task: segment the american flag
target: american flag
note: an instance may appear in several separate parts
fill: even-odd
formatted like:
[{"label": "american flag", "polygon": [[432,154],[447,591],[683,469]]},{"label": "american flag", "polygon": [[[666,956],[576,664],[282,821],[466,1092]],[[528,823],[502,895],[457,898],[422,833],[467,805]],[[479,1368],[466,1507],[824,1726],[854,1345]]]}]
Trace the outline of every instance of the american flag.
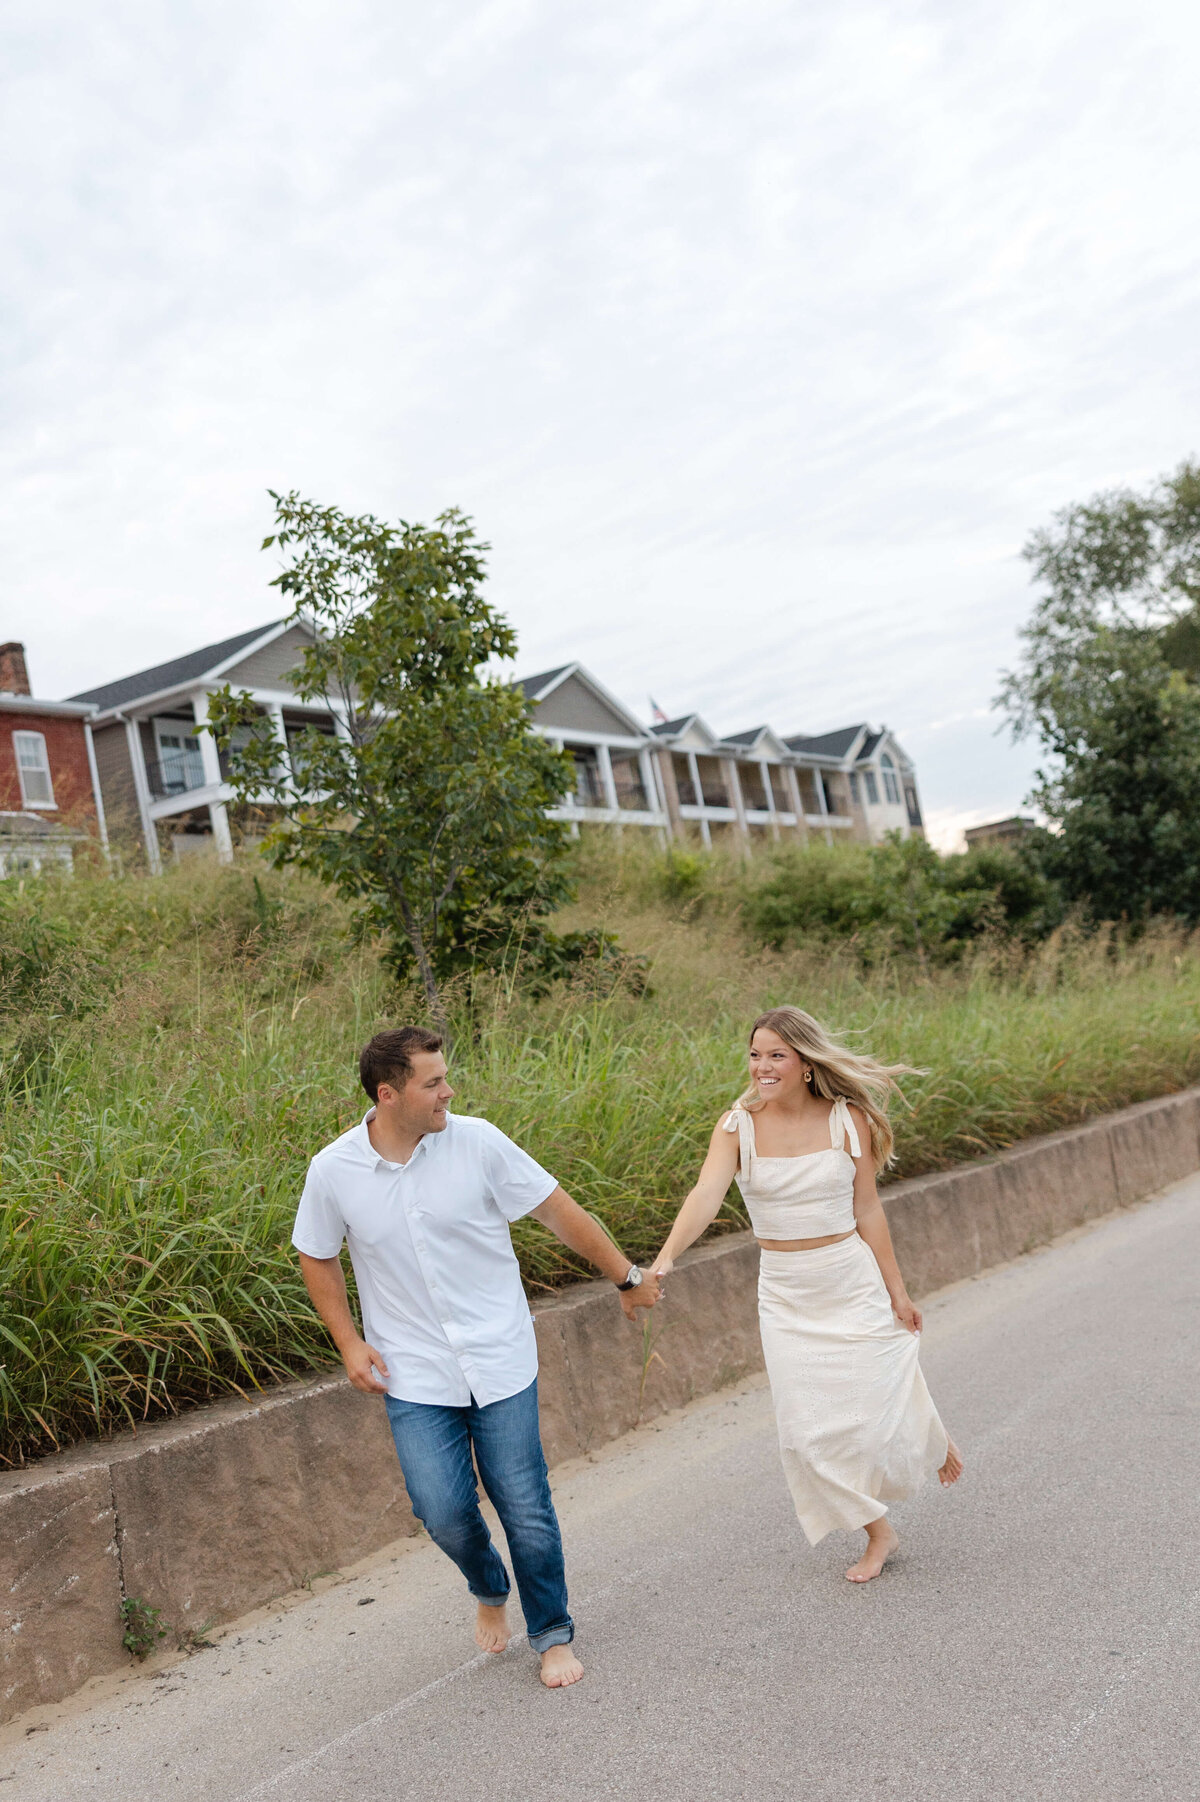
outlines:
[{"label": "american flag", "polygon": [[668,716],[651,695],[648,698],[653,723],[667,723]]}]

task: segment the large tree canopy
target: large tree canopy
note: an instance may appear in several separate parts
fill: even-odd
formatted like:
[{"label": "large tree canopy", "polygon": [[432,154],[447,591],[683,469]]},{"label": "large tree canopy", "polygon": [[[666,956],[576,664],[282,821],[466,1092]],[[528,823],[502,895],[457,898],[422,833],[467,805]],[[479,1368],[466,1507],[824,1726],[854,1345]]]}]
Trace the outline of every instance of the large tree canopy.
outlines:
[{"label": "large tree canopy", "polygon": [[516,641],[512,628],[483,596],[485,550],[464,515],[448,511],[430,527],[350,517],[291,495],[274,496],[278,525],[264,543],[284,548],[290,560],[275,581],[317,634],[290,678],[299,702],[319,702],[339,724],[336,734],[311,727],[284,747],[248,693],[223,690],[211,700],[210,720],[230,754],[232,783],[242,802],[270,802],[277,814],[265,847],[272,860],[310,868],[360,904],[364,919],[387,935],[397,970],[417,969],[433,1016],[445,1025],[439,980],[463,964],[496,964],[520,939],[536,940],[541,920],[568,897],[564,828],[546,815],[571,785],[567,760],[532,729],[522,691],[485,673],[489,659],[512,657]]},{"label": "large tree canopy", "polygon": [[1016,734],[1036,733],[1049,757],[1032,796],[1058,829],[1046,847],[1047,862],[1071,899],[1085,903],[1097,917],[1120,918],[1168,912],[1192,922],[1200,918],[1200,617],[1200,466],[1186,462],[1144,494],[1120,489],[1067,508],[1028,541],[1024,553],[1043,589],[1024,632],[1021,665],[1005,677],[1000,699]]}]

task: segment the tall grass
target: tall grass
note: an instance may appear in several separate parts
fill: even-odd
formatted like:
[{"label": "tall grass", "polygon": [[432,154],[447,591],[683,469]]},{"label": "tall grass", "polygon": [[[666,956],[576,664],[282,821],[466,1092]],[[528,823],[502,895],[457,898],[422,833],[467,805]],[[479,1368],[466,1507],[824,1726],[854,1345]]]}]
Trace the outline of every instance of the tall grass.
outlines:
[{"label": "tall grass", "polygon": [[[230,871],[185,868],[162,879],[7,885],[0,948],[0,1283],[0,1457],[10,1461],[236,1389],[246,1390],[328,1362],[329,1345],[307,1302],[288,1242],[308,1156],[363,1112],[353,1053],[378,1023],[420,1016],[415,998],[388,988],[373,947],[351,944],[340,909],[312,884],[244,866]],[[631,1256],[649,1258],[694,1176],[718,1112],[741,1087],[746,1024],[761,1007],[793,999],[888,1058],[921,1066],[897,1120],[898,1174],[933,1169],[1200,1078],[1200,956],[1188,939],[1165,931],[1132,945],[1065,932],[1031,956],[992,946],[954,970],[924,973],[901,961],[864,972],[852,953],[807,949],[775,954],[747,948],[733,899],[696,919],[617,858],[590,868],[576,923],[601,920],[651,959],[652,993],[641,998],[576,989],[532,1003],[500,983],[461,1020],[454,1072],[460,1110],[487,1113],[602,1218]],[[513,1237],[533,1296],[575,1275],[574,1260],[534,1223],[519,1222]],[[743,1224],[732,1197],[717,1228]]]}]

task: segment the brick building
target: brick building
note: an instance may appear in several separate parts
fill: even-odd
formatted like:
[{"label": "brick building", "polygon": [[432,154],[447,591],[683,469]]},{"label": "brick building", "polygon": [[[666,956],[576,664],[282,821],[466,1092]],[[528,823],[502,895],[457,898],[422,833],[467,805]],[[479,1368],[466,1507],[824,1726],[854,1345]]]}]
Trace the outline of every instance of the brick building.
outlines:
[{"label": "brick building", "polygon": [[56,864],[71,867],[76,846],[96,836],[105,843],[105,828],[88,722],[95,709],[84,703],[41,700],[32,696],[23,645],[13,642],[0,645],[0,877]]}]

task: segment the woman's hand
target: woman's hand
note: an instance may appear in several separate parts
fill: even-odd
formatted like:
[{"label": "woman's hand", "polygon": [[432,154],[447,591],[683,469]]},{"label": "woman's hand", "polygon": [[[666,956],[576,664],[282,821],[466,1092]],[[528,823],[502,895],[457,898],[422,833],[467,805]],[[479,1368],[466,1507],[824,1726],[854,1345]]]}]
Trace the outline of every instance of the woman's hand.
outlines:
[{"label": "woman's hand", "polygon": [[906,1329],[915,1334],[919,1334],[922,1329],[922,1316],[920,1311],[911,1301],[905,1292],[898,1296],[892,1298],[893,1311],[900,1322]]},{"label": "woman's hand", "polygon": [[658,1277],[661,1285],[671,1273],[674,1267],[674,1260],[670,1257],[660,1254],[651,1267],[650,1274]]}]

